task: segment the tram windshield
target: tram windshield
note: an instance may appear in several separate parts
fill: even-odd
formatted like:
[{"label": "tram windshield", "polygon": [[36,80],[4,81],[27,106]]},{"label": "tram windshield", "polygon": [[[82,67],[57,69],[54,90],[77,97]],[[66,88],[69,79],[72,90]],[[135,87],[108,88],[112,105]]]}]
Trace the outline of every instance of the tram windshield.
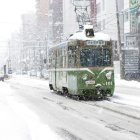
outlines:
[{"label": "tram windshield", "polygon": [[81,66],[86,67],[93,67],[100,66],[98,67],[105,66],[110,66],[111,64],[111,53],[109,49],[105,48],[101,49],[103,48],[89,49],[90,48],[86,49],[82,49],[80,52],[80,60]]}]

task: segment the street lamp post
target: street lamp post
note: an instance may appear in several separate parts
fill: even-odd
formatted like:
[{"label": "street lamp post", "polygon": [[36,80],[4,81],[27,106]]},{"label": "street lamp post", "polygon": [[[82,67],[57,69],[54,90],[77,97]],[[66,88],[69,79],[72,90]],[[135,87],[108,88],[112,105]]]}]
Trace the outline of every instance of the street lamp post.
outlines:
[{"label": "street lamp post", "polygon": [[122,65],[123,64],[122,61],[122,56],[121,43],[120,29],[120,24],[119,15],[118,4],[118,0],[115,0],[116,4],[116,13],[117,23],[118,37],[118,51],[120,63],[120,78],[122,79],[123,78],[123,74]]}]

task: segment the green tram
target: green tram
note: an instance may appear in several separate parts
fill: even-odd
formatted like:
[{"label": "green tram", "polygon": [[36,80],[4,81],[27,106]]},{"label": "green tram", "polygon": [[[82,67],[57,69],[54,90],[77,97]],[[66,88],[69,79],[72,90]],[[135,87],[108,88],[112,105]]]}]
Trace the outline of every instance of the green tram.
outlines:
[{"label": "green tram", "polygon": [[75,97],[79,99],[79,98],[88,99],[86,98],[91,98],[95,99],[109,97],[113,95],[115,85],[114,80],[113,58],[112,49],[112,44],[113,44],[110,37],[106,34],[100,33],[96,33],[92,36],[86,36],[84,32],[79,32],[70,37],[66,42],[62,43],[50,48],[49,51],[49,84],[50,90],[53,90],[58,92],[64,95]]}]

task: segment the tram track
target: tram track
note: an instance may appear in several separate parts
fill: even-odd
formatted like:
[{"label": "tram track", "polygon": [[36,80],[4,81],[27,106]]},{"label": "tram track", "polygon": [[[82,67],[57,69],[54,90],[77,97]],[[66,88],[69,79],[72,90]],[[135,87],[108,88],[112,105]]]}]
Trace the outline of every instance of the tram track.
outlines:
[{"label": "tram track", "polygon": [[121,115],[124,115],[131,118],[139,120],[140,118],[140,108],[136,107],[133,107],[129,105],[124,104],[117,102],[112,101],[108,99],[104,100],[97,101],[95,100],[89,101],[77,100],[73,98],[65,96],[59,95],[61,94],[56,94],[59,96],[61,96],[65,98],[70,98],[68,99],[73,100],[81,103],[84,104],[95,107],[101,108],[106,110],[111,111],[115,113],[117,113]]},{"label": "tram track", "polygon": [[[94,101],[96,102],[88,101],[84,101],[78,100],[80,101],[73,100],[77,102],[77,103],[79,102],[80,104],[84,104],[84,106],[83,105],[79,105],[82,106],[88,108],[89,108],[89,113],[89,114],[93,114],[90,111],[91,109],[92,111],[97,113],[97,109],[98,110],[98,114],[101,111],[105,112],[104,116],[105,115],[106,116],[107,114],[112,116],[113,117],[114,115],[114,120],[115,121],[111,122],[105,118],[101,118],[103,117],[99,115],[99,116],[94,114],[93,116],[99,121],[103,123],[105,127],[106,127],[114,131],[121,131],[127,133],[131,133],[133,135],[137,135],[135,136],[140,137],[140,134],[138,130],[134,131],[132,126],[138,124],[136,123],[140,118],[140,116],[137,116],[138,114],[136,116],[131,114],[128,114],[128,112],[124,112],[124,110],[122,111],[119,106],[120,112],[118,109],[118,104],[112,103],[114,102],[104,101]],[[55,103],[61,107],[61,109],[62,109],[68,112],[70,112],[74,114],[76,113],[77,115],[82,117],[82,118],[86,120],[90,120],[93,118],[89,115],[88,117],[87,114],[83,114],[83,112],[80,108],[80,110],[78,110],[74,107],[62,101],[60,101]],[[114,110],[110,107],[112,106],[117,106]],[[63,96],[61,96],[68,99],[66,100],[71,100],[71,98],[68,98]],[[106,103],[110,104],[110,106],[109,107]],[[125,117],[129,117],[128,118],[126,121]],[[123,105],[119,104],[121,107],[122,109],[122,106]],[[128,106],[127,108],[125,108],[127,111]],[[129,126],[127,129],[126,126]],[[51,99],[47,99],[48,101]],[[113,116],[110,114],[114,114]],[[53,102],[55,102],[54,99]],[[117,120],[119,119],[120,121]],[[130,112],[132,112],[131,110]],[[111,113],[112,112],[114,113]],[[121,123],[122,122],[124,123]]]},{"label": "tram track", "polygon": [[[59,94],[56,94],[56,91],[55,94],[62,97],[67,98],[71,99],[69,100],[74,100],[83,104],[85,104],[91,106],[100,108],[110,111],[129,117],[139,120],[140,118],[140,108],[136,107],[135,108],[128,105],[116,102],[109,100],[104,100],[98,101],[92,100],[94,101],[89,101],[77,100],[70,97],[63,96]],[[52,99],[47,96],[44,97],[41,97],[44,99],[48,101],[50,101],[54,102],[56,101]],[[37,90],[39,90],[38,88]],[[16,87],[17,89],[17,86]]]},{"label": "tram track", "polygon": [[111,111],[115,113],[117,113],[121,115],[124,115],[131,118],[135,119],[140,120],[140,108],[138,107],[132,106],[125,104],[113,101],[112,102],[109,98],[102,100],[99,101],[93,100],[90,101],[78,100],[74,98],[65,96],[58,94],[56,92],[54,93],[65,98],[69,98],[70,100],[74,100],[76,101],[87,105],[96,107],[101,108],[106,110]]},{"label": "tram track", "polygon": [[[102,127],[117,132],[117,131],[123,133],[127,134],[131,134],[131,135],[139,138],[140,136],[138,125],[139,123],[140,116],[135,115],[133,114],[129,114],[129,113],[130,107],[132,113],[135,109],[129,106],[125,106],[124,104],[115,103],[110,100],[93,101],[89,101],[77,100],[64,96],[57,94],[54,92],[46,91],[46,89],[42,88],[36,88],[23,85],[11,85],[12,89],[16,91],[23,91],[24,88],[26,88],[26,92],[20,92],[21,93],[16,95],[18,95],[18,97],[26,99],[34,105],[36,106],[36,104],[34,104],[34,100],[38,101],[40,103],[44,106],[44,112],[47,112],[47,105],[56,108],[59,112],[63,112],[66,115],[66,118],[64,116],[64,121],[69,115],[72,118],[79,118],[85,124],[89,123],[90,124],[94,123],[95,122],[101,124]],[[69,139],[80,139],[80,137],[73,132],[72,129],[68,129],[67,127],[62,127],[62,128],[58,133],[60,132],[60,136],[61,135],[68,138]],[[34,90],[34,95],[29,92],[31,91]],[[48,113],[52,114],[50,115],[54,114],[53,111]],[[129,109],[127,112],[123,112],[128,109]]]},{"label": "tram track", "polygon": [[126,104],[122,105],[121,103],[117,103],[109,101],[104,101],[92,103],[90,100],[90,102],[88,101],[79,101],[82,103],[87,104],[93,106],[94,106],[108,110],[119,114],[124,115],[128,117],[134,118],[135,119],[140,120],[140,110],[135,108],[136,109],[129,107],[131,106],[124,105]]}]

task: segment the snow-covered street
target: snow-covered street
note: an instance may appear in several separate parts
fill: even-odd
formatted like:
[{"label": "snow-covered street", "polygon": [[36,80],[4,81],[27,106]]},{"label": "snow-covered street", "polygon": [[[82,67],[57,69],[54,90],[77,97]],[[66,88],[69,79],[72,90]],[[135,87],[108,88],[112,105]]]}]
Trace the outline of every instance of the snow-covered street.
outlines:
[{"label": "snow-covered street", "polygon": [[25,76],[15,76],[9,80],[5,82],[0,82],[0,108],[1,112],[0,119],[1,126],[0,127],[0,140],[47,140],[45,139],[53,140],[65,139],[66,140],[93,140],[91,139],[100,140],[139,140],[140,138],[140,98],[139,89],[140,91],[140,83],[131,81],[123,81],[116,78],[116,88],[114,96],[108,100],[102,101],[76,101],[56,94],[50,91],[48,87],[48,81],[32,78]]},{"label": "snow-covered street", "polygon": [[[48,139],[53,140],[60,139],[49,127],[41,122],[39,116],[34,113],[34,111],[30,110],[27,105],[23,103],[20,98],[16,97],[17,95],[14,94],[17,93],[13,90],[12,89],[9,84],[1,82],[0,83],[0,125],[0,139],[3,140],[44,140]],[[26,94],[26,88],[23,93],[25,92]]]},{"label": "snow-covered street", "polygon": [[0,140],[140,140],[140,0],[48,0],[1,0],[0,3]]}]

